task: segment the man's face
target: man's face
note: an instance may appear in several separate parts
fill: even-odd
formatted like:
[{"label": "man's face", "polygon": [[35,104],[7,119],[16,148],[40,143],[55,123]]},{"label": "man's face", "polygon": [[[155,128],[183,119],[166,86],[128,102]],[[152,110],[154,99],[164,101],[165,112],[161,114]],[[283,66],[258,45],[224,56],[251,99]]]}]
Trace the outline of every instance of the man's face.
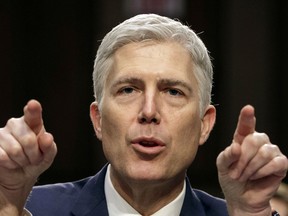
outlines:
[{"label": "man's face", "polygon": [[116,51],[114,58],[114,64],[105,84],[104,94],[100,114],[96,103],[91,104],[91,116],[97,136],[102,140],[105,156],[111,164],[113,172],[119,177],[130,181],[159,182],[176,178],[183,179],[187,168],[192,162],[196,154],[199,144],[203,144],[208,136],[214,123],[215,113],[214,107],[209,106],[203,118],[200,116],[198,90],[197,83],[193,73],[193,66],[189,53],[179,45],[175,43],[142,42],[128,44]]}]

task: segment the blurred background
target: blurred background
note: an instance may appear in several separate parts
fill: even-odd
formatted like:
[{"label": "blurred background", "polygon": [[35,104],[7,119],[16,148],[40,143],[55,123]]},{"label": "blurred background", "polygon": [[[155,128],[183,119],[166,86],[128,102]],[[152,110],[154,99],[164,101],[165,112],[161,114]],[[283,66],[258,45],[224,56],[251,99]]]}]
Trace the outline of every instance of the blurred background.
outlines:
[{"label": "blurred background", "polygon": [[240,109],[246,104],[251,104],[256,108],[257,130],[269,134],[272,143],[276,143],[283,152],[288,156],[288,98],[287,94],[288,28],[288,0],[220,0],[216,1],[206,0],[66,0],[0,0],[0,127],[4,126],[9,117],[21,117],[23,108],[28,100],[34,98],[42,103],[46,129],[53,134],[58,146],[58,154],[52,167],[40,177],[39,184],[70,181],[92,175],[100,169],[106,162],[101,149],[101,143],[96,140],[89,117],[89,105],[93,100],[92,77],[93,63],[99,42],[111,28],[135,14],[152,12],[178,19],[187,24],[198,33],[208,48],[213,59],[215,78],[213,94],[213,102],[217,107],[217,122],[209,140],[199,151],[198,155],[188,173],[193,186],[219,196],[223,195],[218,184],[215,162],[218,153],[231,142]]}]

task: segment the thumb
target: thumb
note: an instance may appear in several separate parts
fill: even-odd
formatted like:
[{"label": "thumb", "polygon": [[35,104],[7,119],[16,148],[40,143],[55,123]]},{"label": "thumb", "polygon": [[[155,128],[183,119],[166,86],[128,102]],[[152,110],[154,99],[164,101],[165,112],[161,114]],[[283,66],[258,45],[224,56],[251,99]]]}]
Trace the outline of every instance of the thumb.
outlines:
[{"label": "thumb", "polygon": [[45,169],[47,169],[52,163],[56,155],[57,151],[57,147],[54,141],[52,134],[45,132],[38,137],[38,139],[39,147],[42,153],[43,157],[43,162],[42,160]]},{"label": "thumb", "polygon": [[41,105],[38,101],[34,100],[30,100],[24,108],[24,120],[29,127],[33,130],[36,135],[38,135],[42,130],[43,132],[45,131],[43,123],[42,114],[42,109]]},{"label": "thumb", "polygon": [[238,143],[241,144],[246,136],[255,132],[256,122],[255,113],[254,108],[250,105],[245,105],[240,112],[238,121],[236,129],[234,134],[233,141]]}]

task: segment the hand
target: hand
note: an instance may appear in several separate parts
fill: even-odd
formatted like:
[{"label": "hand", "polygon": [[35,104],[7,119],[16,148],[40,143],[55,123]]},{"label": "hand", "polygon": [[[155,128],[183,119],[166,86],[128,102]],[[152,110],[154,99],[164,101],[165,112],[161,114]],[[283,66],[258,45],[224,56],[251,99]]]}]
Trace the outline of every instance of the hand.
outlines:
[{"label": "hand", "polygon": [[53,136],[45,131],[42,118],[42,111],[41,104],[37,101],[31,99],[24,108],[24,115],[20,118],[11,118],[7,123],[5,127],[0,129],[0,215],[18,215],[21,213],[27,198],[32,188],[40,174],[46,170],[52,163],[57,151],[56,145],[53,140]]},{"label": "hand", "polygon": [[247,105],[241,111],[232,144],[219,154],[217,161],[218,174],[220,183],[226,199],[229,215],[241,215],[245,216],[252,215],[271,216],[270,198],[272,198],[280,184],[281,180],[285,177],[288,167],[288,159],[280,151],[278,146],[271,144],[269,138],[266,134],[255,132],[256,120],[254,113],[254,107]]}]

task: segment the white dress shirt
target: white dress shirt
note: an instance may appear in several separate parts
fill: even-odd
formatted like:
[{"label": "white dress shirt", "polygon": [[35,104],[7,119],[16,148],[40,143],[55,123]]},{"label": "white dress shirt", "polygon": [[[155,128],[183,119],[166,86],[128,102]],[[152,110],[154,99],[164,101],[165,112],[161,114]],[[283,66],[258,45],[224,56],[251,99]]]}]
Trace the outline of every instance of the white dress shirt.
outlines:
[{"label": "white dress shirt", "polygon": [[[111,168],[109,164],[108,167],[105,179],[105,194],[108,208],[109,216],[139,216],[141,215],[121,197],[114,187],[111,181],[110,174],[110,170]],[[180,215],[181,210],[184,200],[186,188],[186,183],[184,180],[184,186],[180,194],[171,202],[152,215],[153,216],[173,216]]]}]

